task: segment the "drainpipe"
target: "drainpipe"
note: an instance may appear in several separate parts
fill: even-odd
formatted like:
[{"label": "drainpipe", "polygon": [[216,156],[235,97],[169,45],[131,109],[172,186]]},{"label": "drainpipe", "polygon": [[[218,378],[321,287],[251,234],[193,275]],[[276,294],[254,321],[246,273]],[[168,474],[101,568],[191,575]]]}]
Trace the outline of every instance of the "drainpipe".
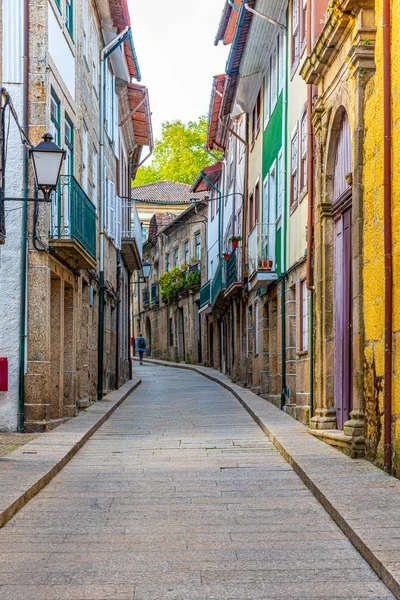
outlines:
[{"label": "drainpipe", "polygon": [[[310,399],[309,403],[310,409],[309,419],[313,418],[314,408],[314,391],[313,380],[314,366],[313,343],[313,326],[314,290],[312,268],[313,234],[314,196],[314,175],[313,152],[314,138],[312,124],[313,94],[313,84],[307,84],[307,120],[308,126],[307,149],[307,179],[308,201],[307,236],[306,275],[306,287],[310,292],[310,330],[309,334],[310,376]],[[310,56],[312,49],[312,16],[309,4],[307,10],[307,55]]]},{"label": "drainpipe", "polygon": [[104,168],[105,162],[104,157],[105,135],[105,87],[107,63],[107,59],[129,36],[130,29],[128,26],[115,38],[101,50],[100,55],[100,221],[99,225],[100,233],[100,255],[99,259],[100,275],[99,306],[98,352],[98,370],[97,399],[102,401],[103,393],[103,376],[104,354],[104,311],[105,289],[104,259],[105,253],[105,183]]},{"label": "drainpipe", "polygon": [[218,202],[219,206],[219,212],[218,210],[219,218],[218,228],[219,234],[218,244],[219,252],[219,258],[220,260],[221,250],[221,222],[222,200],[222,193],[220,189],[211,182],[203,172],[201,172],[201,176],[217,193],[219,198]]},{"label": "drainpipe", "polygon": [[[242,270],[241,268],[242,276],[243,281],[244,279],[246,256],[247,230],[247,215],[248,193],[248,186],[249,164],[249,155],[250,151],[249,147],[249,143],[246,141],[233,130],[232,128],[225,124],[221,117],[218,122],[237,139],[245,146],[246,152],[245,176],[244,187],[243,212],[243,224],[242,257]],[[248,125],[247,114],[246,117],[246,129]]]},{"label": "drainpipe", "polygon": [[[25,200],[23,203],[22,226],[21,263],[21,301],[19,359],[19,386],[17,431],[21,434],[24,430],[25,412],[25,374],[26,352],[27,330],[27,273],[28,229],[28,204]],[[28,138],[29,118],[28,120],[29,97],[29,0],[24,0],[24,45],[23,68],[23,128],[25,134]],[[28,176],[29,174],[28,163],[29,156],[28,149],[24,144],[23,157],[23,197],[27,199],[29,195],[29,183]]]},{"label": "drainpipe", "polygon": [[384,135],[384,263],[385,289],[385,341],[384,364],[384,467],[390,471],[392,459],[392,363],[393,346],[392,341],[393,298],[392,259],[392,221],[391,217],[392,205],[392,189],[391,185],[392,171],[391,106],[391,13],[390,0],[383,0],[383,69]]},{"label": "drainpipe", "polygon": [[[287,390],[286,371],[286,305],[285,300],[286,260],[286,238],[287,226],[286,215],[287,215],[285,202],[282,203],[281,228],[281,315],[282,322],[281,327],[282,360],[281,369],[281,409],[283,409],[286,403]],[[287,70],[284,70],[286,74],[283,87],[283,112],[284,116],[282,126],[282,141],[287,139],[288,108],[287,95],[288,77]],[[287,171],[287,157],[288,159],[287,144],[284,143],[284,154],[285,174]],[[287,48],[288,41],[285,28],[285,33],[280,34],[285,36],[285,42]]]}]

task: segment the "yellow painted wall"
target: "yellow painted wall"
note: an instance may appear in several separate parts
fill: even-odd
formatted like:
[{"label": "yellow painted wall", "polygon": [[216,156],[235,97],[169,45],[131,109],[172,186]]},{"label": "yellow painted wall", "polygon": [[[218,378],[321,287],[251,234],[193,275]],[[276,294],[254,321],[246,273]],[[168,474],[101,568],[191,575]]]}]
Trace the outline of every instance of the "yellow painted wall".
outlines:
[{"label": "yellow painted wall", "polygon": [[[375,55],[376,73],[366,85],[363,186],[364,190],[364,258],[363,281],[365,332],[365,373],[364,394],[366,417],[367,452],[370,458],[381,464],[383,459],[383,424],[384,326],[384,262],[383,239],[383,57],[382,40],[382,0],[376,0],[375,7],[377,34]],[[397,58],[400,39],[400,28],[392,26],[392,144],[392,163],[393,167],[392,196],[393,274],[393,322],[394,344],[393,377],[393,400],[392,405],[394,438],[393,445],[395,452],[393,466],[395,474],[400,475],[400,318],[400,177],[398,169],[400,158],[400,106],[398,96],[400,89],[400,65]],[[392,24],[400,22],[400,2],[392,2]]]}]

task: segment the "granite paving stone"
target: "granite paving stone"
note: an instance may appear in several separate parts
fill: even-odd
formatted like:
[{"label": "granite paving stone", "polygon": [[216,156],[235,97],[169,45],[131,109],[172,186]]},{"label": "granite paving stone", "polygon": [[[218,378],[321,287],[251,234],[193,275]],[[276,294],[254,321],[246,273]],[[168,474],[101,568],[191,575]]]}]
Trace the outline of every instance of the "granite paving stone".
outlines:
[{"label": "granite paving stone", "polygon": [[[216,383],[190,371],[147,365],[135,370],[143,382],[94,434],[64,468],[0,530],[0,600],[250,600],[353,599],[389,600],[394,597],[235,397]],[[391,547],[381,545],[378,537],[375,546],[390,554]],[[337,464],[338,471],[348,477],[349,470]]]}]

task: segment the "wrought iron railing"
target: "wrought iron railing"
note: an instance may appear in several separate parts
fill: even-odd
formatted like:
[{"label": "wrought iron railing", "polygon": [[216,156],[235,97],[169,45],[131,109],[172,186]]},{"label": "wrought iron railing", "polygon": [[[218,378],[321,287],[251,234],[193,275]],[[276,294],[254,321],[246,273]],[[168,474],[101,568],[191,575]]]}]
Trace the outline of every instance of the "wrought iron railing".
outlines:
[{"label": "wrought iron railing", "polygon": [[213,306],[217,299],[220,292],[226,288],[226,268],[225,261],[223,265],[221,262],[218,266],[211,284],[211,302]]},{"label": "wrought iron railing", "polygon": [[152,305],[157,304],[159,304],[160,300],[159,295],[159,284],[157,283],[153,283],[151,287],[151,303]]},{"label": "wrought iron railing", "polygon": [[210,304],[211,302],[211,282],[209,279],[200,289],[200,308],[202,308]]},{"label": "wrought iron railing", "polygon": [[261,223],[255,225],[248,237],[247,247],[248,255],[248,261],[249,277],[258,270],[267,271],[274,271],[276,268],[275,245],[276,235],[276,223]]},{"label": "wrought iron railing", "polygon": [[149,301],[149,290],[148,288],[144,288],[142,292],[143,306],[149,306],[150,302]]},{"label": "wrought iron railing", "polygon": [[234,283],[238,282],[238,270],[237,266],[238,256],[238,249],[234,248],[227,262],[226,267],[226,283],[227,289]]},{"label": "wrought iron railing", "polygon": [[51,220],[50,239],[76,239],[92,257],[96,259],[96,210],[89,198],[73,176],[67,175],[61,175],[58,192],[53,195],[51,209]]}]

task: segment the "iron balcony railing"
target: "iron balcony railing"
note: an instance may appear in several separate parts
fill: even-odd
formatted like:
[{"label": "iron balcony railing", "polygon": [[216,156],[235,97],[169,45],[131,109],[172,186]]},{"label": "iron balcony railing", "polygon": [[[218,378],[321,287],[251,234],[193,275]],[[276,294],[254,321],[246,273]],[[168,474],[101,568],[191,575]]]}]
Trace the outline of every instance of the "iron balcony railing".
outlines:
[{"label": "iron balcony railing", "polygon": [[200,309],[211,304],[211,282],[209,279],[200,289]]},{"label": "iron balcony railing", "polygon": [[226,264],[226,287],[229,288],[233,284],[241,280],[241,270],[242,272],[241,263],[242,251],[240,247],[234,248]]},{"label": "iron balcony railing", "polygon": [[149,306],[149,290],[148,288],[144,288],[142,292],[143,306]]},{"label": "iron balcony railing", "polygon": [[214,305],[217,299],[220,292],[226,289],[226,271],[225,260],[224,263],[220,263],[217,268],[211,285],[211,304]]},{"label": "iron balcony railing", "polygon": [[121,222],[122,228],[122,239],[128,239],[135,238],[134,219],[134,206],[132,201],[128,199],[122,199],[122,217]]},{"label": "iron balcony railing", "polygon": [[159,284],[157,283],[153,283],[151,287],[151,304],[154,305],[159,304],[160,300],[159,295]]},{"label": "iron balcony railing", "polygon": [[52,196],[50,238],[54,239],[77,240],[92,257],[96,259],[96,210],[89,198],[73,176],[67,175],[61,175],[58,192]]},{"label": "iron balcony railing", "polygon": [[255,225],[248,237],[247,247],[248,255],[248,264],[249,278],[257,271],[276,271],[275,245],[276,241],[276,223],[260,223]]}]

